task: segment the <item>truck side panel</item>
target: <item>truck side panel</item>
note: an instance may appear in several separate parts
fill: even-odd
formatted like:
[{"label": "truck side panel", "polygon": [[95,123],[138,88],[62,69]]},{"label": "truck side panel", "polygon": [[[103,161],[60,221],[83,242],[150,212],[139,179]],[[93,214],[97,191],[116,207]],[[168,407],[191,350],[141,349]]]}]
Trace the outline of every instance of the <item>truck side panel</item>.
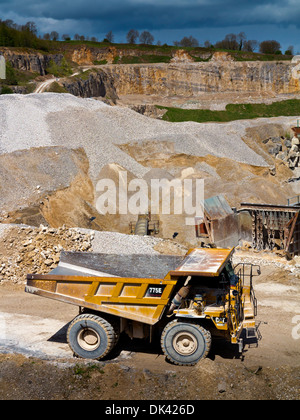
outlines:
[{"label": "truck side panel", "polygon": [[27,281],[26,292],[42,296],[103,312],[152,325],[159,321],[170,298],[177,281],[171,280],[140,278],[104,277],[59,276],[51,275],[27,275]]}]

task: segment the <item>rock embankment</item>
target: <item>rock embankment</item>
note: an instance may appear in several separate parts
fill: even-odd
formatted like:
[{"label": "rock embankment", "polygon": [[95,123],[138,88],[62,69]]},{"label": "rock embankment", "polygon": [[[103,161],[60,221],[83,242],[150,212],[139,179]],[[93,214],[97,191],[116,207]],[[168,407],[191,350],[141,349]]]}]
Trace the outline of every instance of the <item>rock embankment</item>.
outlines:
[{"label": "rock embankment", "polygon": [[0,52],[8,62],[10,62],[11,66],[16,69],[40,74],[42,76],[46,75],[47,71],[47,67],[49,67],[51,61],[60,66],[63,58],[63,54],[44,54],[40,53],[35,50],[30,51],[25,51],[16,49],[12,49],[1,47]]},{"label": "rock embankment", "polygon": [[97,70],[92,70],[87,76],[84,72],[81,78],[80,75],[70,78],[63,82],[63,86],[68,92],[72,94],[83,98],[98,97],[102,97],[106,99],[109,103],[116,104],[116,100],[119,99],[114,86],[113,80],[110,79],[106,73],[99,69]]},{"label": "rock embankment", "polygon": [[245,93],[262,95],[271,94],[284,94],[299,93],[299,79],[293,78],[293,70],[296,65],[289,62],[238,62],[222,60],[204,62],[182,62],[151,64],[105,65],[102,68],[114,83],[118,95],[139,94],[149,94],[167,96],[174,96],[195,97],[202,93],[212,92]]},{"label": "rock embankment", "polygon": [[294,169],[299,167],[300,161],[300,141],[296,135],[291,139],[284,137],[274,137],[266,139],[264,142],[268,147],[268,152],[276,158],[284,162],[289,168]]},{"label": "rock embankment", "polygon": [[68,229],[64,226],[57,229],[46,227],[42,225],[38,228],[14,225],[16,226],[7,227],[2,234],[0,252],[0,284],[6,282],[23,284],[26,279],[26,274],[33,273],[45,274],[58,265],[61,250],[72,251],[79,251],[86,252],[91,250],[91,242],[93,238],[93,233],[83,233],[75,229]]}]

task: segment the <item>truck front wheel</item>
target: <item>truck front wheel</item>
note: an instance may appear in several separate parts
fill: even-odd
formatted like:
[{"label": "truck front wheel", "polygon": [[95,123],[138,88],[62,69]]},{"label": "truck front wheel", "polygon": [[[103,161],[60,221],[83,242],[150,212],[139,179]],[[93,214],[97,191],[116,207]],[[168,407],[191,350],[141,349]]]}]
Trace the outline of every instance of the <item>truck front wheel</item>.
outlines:
[{"label": "truck front wheel", "polygon": [[168,359],[175,364],[180,365],[189,365],[191,366],[197,364],[201,359],[206,357],[209,352],[211,345],[211,335],[209,331],[197,324],[185,322],[180,322],[176,319],[165,326],[161,338],[161,344],[163,352]]},{"label": "truck front wheel", "polygon": [[90,314],[83,314],[76,317],[70,324],[67,333],[67,340],[70,347],[76,356],[83,358],[99,360],[103,358],[112,350],[116,343],[117,339],[117,334],[113,326],[106,320],[96,315]]}]

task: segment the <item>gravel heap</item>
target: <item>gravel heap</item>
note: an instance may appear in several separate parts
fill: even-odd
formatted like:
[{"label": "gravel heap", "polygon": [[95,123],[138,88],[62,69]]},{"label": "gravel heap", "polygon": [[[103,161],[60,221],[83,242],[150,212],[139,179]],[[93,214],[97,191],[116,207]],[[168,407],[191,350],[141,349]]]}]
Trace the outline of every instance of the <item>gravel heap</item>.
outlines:
[{"label": "gravel heap", "polygon": [[0,229],[0,237],[1,241],[0,252],[0,283],[5,282],[18,283],[22,284],[26,279],[27,274],[32,273],[47,274],[59,264],[60,253],[63,249],[67,251],[78,251],[87,252],[91,250],[92,235],[87,233],[83,233],[74,229],[68,229],[64,227],[56,229],[46,227],[42,225],[38,228],[16,225],[11,225],[4,229]]},{"label": "gravel heap", "polygon": [[[99,253],[126,254],[160,254],[156,251],[153,248],[160,243],[163,239],[147,236],[128,235],[116,232],[106,232],[94,231],[92,243],[92,248],[93,252]],[[80,231],[83,232],[82,228]]]},{"label": "gravel heap", "polygon": [[[209,154],[259,166],[266,166],[266,162],[242,141],[242,137],[247,127],[255,125],[255,121],[239,121],[223,124],[208,123],[200,124],[192,122],[172,123],[148,118],[127,108],[107,105],[100,101],[80,98],[67,94],[44,93],[25,95],[1,95],[0,100],[0,154],[33,147],[58,146],[62,145],[72,148],[84,147],[90,163],[90,176],[94,181],[102,167],[109,163],[118,163],[137,176],[143,176],[148,170],[118,148],[117,145],[148,140],[168,141],[174,143],[175,153],[185,153],[197,156],[204,156]],[[295,119],[284,119],[287,124]]]}]

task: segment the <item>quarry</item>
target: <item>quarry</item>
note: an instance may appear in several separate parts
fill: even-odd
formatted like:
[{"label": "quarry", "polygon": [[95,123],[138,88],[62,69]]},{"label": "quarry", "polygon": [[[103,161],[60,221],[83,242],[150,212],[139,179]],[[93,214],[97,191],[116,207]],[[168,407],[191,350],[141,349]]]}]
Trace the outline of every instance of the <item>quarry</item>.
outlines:
[{"label": "quarry", "polygon": [[[51,55],[0,47],[1,53],[15,70],[35,74],[30,93],[22,86],[12,86],[13,93],[0,96],[0,399],[186,399],[299,399],[300,248],[299,243],[300,150],[299,129],[300,114],[260,118],[246,118],[223,122],[172,121],[165,119],[167,109],[224,111],[228,104],[269,104],[300,98],[298,71],[300,60],[270,61],[238,61],[233,54],[218,52],[187,53],[182,50],[174,52],[165,63],[125,63],[131,56],[138,57],[138,52],[111,47],[99,49],[81,46]],[[109,358],[99,361],[74,358],[66,342],[66,325],[79,313],[76,306],[24,294],[27,274],[46,275],[57,267],[63,250],[69,252],[182,257],[193,247],[210,249],[234,248],[233,265],[249,263],[260,268],[260,274],[252,279],[258,306],[256,321],[257,343],[246,342],[242,355],[220,340],[213,345],[210,355],[195,366],[177,366],[168,362],[157,344],[147,344],[142,339],[124,337]],[[186,224],[187,214],[174,212],[176,189],[169,188],[171,211],[166,214],[161,210],[164,194],[160,196],[157,211],[151,206],[150,187],[152,179],[177,183],[203,181],[203,215]],[[135,203],[136,212],[124,211],[124,203],[119,197],[113,212],[99,212],[103,180],[107,180],[119,191],[126,191],[128,203]],[[59,65],[66,56],[73,65],[71,75],[56,76],[47,72],[50,60]],[[149,207],[139,207],[142,198],[138,184],[147,186],[145,200]],[[146,220],[142,234],[136,229],[140,219]],[[205,390],[200,386],[201,380],[206,382]]]}]

